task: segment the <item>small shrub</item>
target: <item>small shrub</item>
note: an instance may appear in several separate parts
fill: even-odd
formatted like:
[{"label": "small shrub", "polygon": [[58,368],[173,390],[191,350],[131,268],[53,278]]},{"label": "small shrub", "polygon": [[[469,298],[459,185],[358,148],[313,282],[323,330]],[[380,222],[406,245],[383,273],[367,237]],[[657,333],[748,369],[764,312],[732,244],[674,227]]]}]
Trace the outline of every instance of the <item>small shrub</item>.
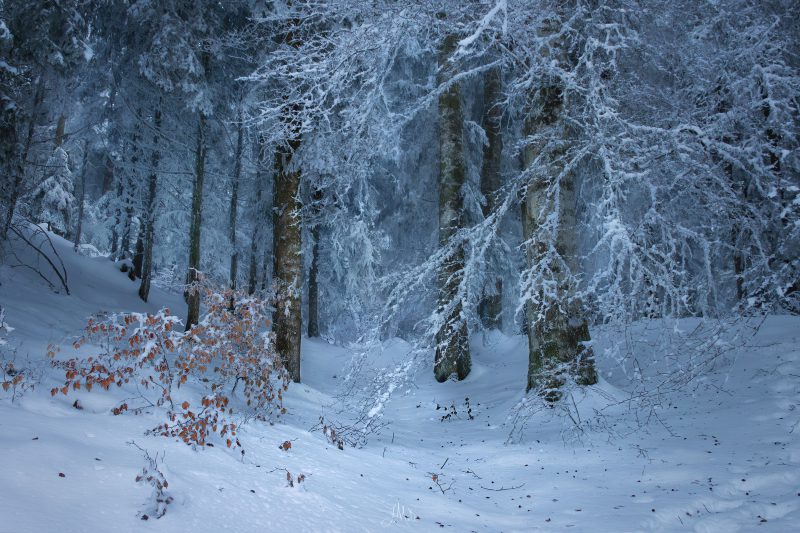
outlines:
[{"label": "small shrub", "polygon": [[[445,414],[441,416],[440,421],[449,421],[456,418],[460,418],[455,402],[451,402],[451,407],[442,406],[437,403],[436,410],[444,410]],[[466,396],[462,410],[467,416],[468,420],[474,420],[475,417],[469,401],[469,397]]]},{"label": "small shrub", "polygon": [[[139,384],[140,396],[121,402],[111,410],[114,415],[132,412],[137,414],[148,408],[166,407],[165,422],[153,428],[148,433],[177,438],[190,445],[205,445],[210,435],[217,435],[230,447],[240,446],[237,436],[238,427],[252,418],[264,419],[285,413],[282,394],[288,387],[288,376],[272,347],[272,340],[268,332],[270,307],[268,301],[229,290],[221,291],[202,283],[192,289],[200,292],[207,311],[200,323],[184,333],[181,321],[164,309],[155,314],[130,313],[107,315],[89,321],[82,335],[73,344],[74,350],[81,350],[87,345],[100,346],[100,354],[84,358],[55,359],[59,349],[52,347],[48,351],[53,365],[65,371],[65,386],[51,390],[51,395],[67,394],[72,390],[118,387],[131,383]],[[184,397],[180,403],[176,398],[181,388],[190,382],[201,387],[202,394],[199,400]]]},{"label": "small shrub", "polygon": [[138,483],[152,487],[152,493],[150,498],[146,504],[146,509],[138,515],[142,520],[148,520],[152,517],[159,519],[165,515],[167,511],[167,506],[175,500],[167,491],[169,484],[162,470],[164,455],[156,453],[153,457],[147,450],[140,447],[133,442],[128,443],[132,445],[142,452],[145,460],[145,464],[140,472],[134,480]]}]

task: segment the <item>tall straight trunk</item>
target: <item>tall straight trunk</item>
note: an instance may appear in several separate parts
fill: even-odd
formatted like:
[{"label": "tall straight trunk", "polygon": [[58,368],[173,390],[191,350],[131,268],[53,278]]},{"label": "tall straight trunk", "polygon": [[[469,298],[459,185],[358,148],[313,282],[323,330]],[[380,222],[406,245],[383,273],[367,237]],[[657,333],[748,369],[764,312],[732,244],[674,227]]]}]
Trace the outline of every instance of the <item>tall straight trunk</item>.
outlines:
[{"label": "tall straight trunk", "polygon": [[153,271],[154,226],[155,228],[158,171],[161,155],[158,147],[161,124],[161,104],[160,100],[154,114],[153,152],[151,162],[151,172],[149,176],[147,200],[145,210],[144,251],[140,285],[138,293],[140,298],[144,301],[148,301]]},{"label": "tall straight trunk", "polygon": [[[309,337],[319,337],[319,313],[318,309],[319,289],[318,281],[319,261],[320,226],[317,220],[313,220],[310,232],[312,240],[312,253],[311,264],[309,272],[308,289],[308,328],[307,332]],[[315,218],[319,215],[319,203],[322,198],[322,193],[318,188],[314,193],[312,199],[314,204],[313,211]]]},{"label": "tall straight trunk", "polygon": [[258,287],[258,243],[263,230],[262,209],[262,201],[264,185],[264,171],[266,159],[266,146],[263,136],[259,136],[257,143],[258,162],[255,179],[256,181],[256,193],[254,207],[255,218],[251,235],[249,265],[248,278],[248,294],[251,295],[255,293]]},{"label": "tall straight trunk", "polygon": [[[14,169],[15,170],[4,221],[3,222],[2,235],[3,239],[7,236],[8,230],[12,222],[18,201],[22,193],[22,189],[26,166],[31,147],[40,109],[44,99],[44,85],[43,76],[39,76],[34,94],[32,107],[25,139],[21,152],[15,162]],[[10,138],[5,141],[9,142]]]},{"label": "tall straight trunk", "polygon": [[198,281],[200,264],[200,243],[202,218],[203,190],[205,174],[206,140],[206,116],[201,112],[199,116],[197,135],[195,170],[192,199],[191,221],[189,237],[189,251],[187,280],[188,291],[186,296],[188,305],[188,311],[186,325],[187,331],[199,322],[200,302],[200,293],[196,290],[192,290],[191,285]]},{"label": "tall straight trunk", "polygon": [[251,238],[250,249],[250,253],[248,275],[248,287],[247,291],[249,295],[253,295],[257,288],[257,253],[258,249],[257,242],[257,238],[258,232],[257,227],[254,227]]},{"label": "tall straight trunk", "polygon": [[80,194],[78,198],[78,217],[75,230],[74,241],[74,251],[77,252],[79,250],[82,233],[82,227],[84,215],[84,206],[86,191],[86,174],[88,158],[89,146],[88,140],[84,141],[80,182]]},{"label": "tall straight trunk", "polygon": [[[529,169],[541,155],[540,164],[547,165],[545,178],[534,179],[527,187],[523,225],[525,242],[535,237],[539,222],[549,215],[548,209],[558,209],[559,224],[556,237],[556,249],[567,265],[573,276],[553,265],[556,279],[551,280],[557,293],[554,301],[545,301],[539,306],[528,303],[527,310],[529,349],[529,361],[527,391],[540,386],[546,399],[554,401],[560,398],[559,388],[564,384],[563,368],[567,367],[581,385],[595,384],[597,380],[591,348],[587,344],[590,339],[588,325],[579,302],[575,300],[574,276],[578,268],[576,222],[576,197],[575,178],[572,172],[564,173],[564,158],[568,144],[568,131],[563,117],[564,97],[561,87],[555,84],[541,88],[523,125],[526,138],[545,131],[558,146],[543,154],[544,147],[539,145],[527,146],[523,153],[524,166]],[[526,251],[529,268],[534,262],[545,249],[544,243],[530,242]],[[557,203],[548,198],[548,187],[558,182],[558,194]]]},{"label": "tall straight trunk", "polygon": [[[439,232],[439,244],[443,247],[449,245],[450,241],[463,224],[463,201],[462,190],[466,176],[466,168],[464,152],[463,127],[464,122],[461,98],[460,84],[452,83],[438,98],[439,114]],[[460,381],[470,373],[471,363],[467,324],[463,317],[462,301],[455,301],[464,266],[464,249],[460,246],[440,268],[438,275],[439,290],[438,309],[444,320],[436,335],[436,350],[434,366],[434,374],[437,381],[443,382],[455,373]],[[450,58],[456,49],[459,38],[454,34],[446,37],[439,53],[439,70],[437,82],[441,86],[450,82],[455,73]]]},{"label": "tall straight trunk", "polygon": [[[273,210],[274,215],[273,234],[273,273],[280,292],[273,318],[273,331],[275,335],[275,347],[293,381],[300,382],[301,314],[302,276],[302,260],[301,253],[302,239],[299,192],[301,173],[299,168],[294,163],[293,158],[301,143],[300,134],[292,127],[292,138],[277,148],[275,159],[275,176]],[[290,124],[298,110],[294,108],[286,111],[289,115],[286,122]]]},{"label": "tall straight trunk", "polygon": [[238,254],[236,234],[239,186],[242,164],[242,160],[244,136],[244,128],[241,104],[238,116],[238,133],[235,158],[234,170],[232,180],[232,188],[229,215],[229,240],[231,248],[229,287],[235,290],[237,286],[238,266]]},{"label": "tall straight trunk", "polygon": [[[497,192],[501,186],[501,162],[503,146],[503,141],[501,131],[501,117],[502,113],[499,104],[502,88],[502,72],[498,67],[487,72],[484,82],[484,128],[488,142],[484,149],[480,186],[482,193],[486,200],[483,206],[483,217],[489,217],[497,207]],[[501,276],[488,276],[479,310],[484,327],[491,329],[502,329],[502,306],[503,282]]]}]

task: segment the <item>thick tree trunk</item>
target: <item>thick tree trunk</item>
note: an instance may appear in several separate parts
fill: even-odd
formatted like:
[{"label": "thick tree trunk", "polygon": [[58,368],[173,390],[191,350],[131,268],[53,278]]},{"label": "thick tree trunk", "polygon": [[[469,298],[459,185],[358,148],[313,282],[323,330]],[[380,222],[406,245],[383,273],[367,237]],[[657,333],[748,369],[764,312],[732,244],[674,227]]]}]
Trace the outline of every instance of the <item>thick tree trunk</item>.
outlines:
[{"label": "thick tree trunk", "polygon": [[[528,390],[541,387],[546,400],[554,401],[561,397],[559,388],[564,384],[564,371],[572,373],[579,384],[588,385],[597,382],[592,350],[586,343],[590,340],[588,326],[579,302],[574,299],[574,275],[579,267],[577,254],[575,177],[571,172],[564,173],[564,158],[568,141],[568,132],[562,116],[564,103],[561,88],[555,85],[541,89],[525,122],[524,133],[528,137],[545,131],[557,146],[543,153],[544,147],[537,145],[527,147],[522,155],[527,169],[541,156],[540,164],[547,165],[545,178],[534,179],[527,187],[523,225],[526,242],[535,237],[539,222],[549,215],[548,209],[558,209],[559,224],[556,237],[556,248],[571,272],[565,272],[556,265],[551,265],[556,279],[552,280],[556,294],[553,300],[545,300],[546,295],[540,294],[541,305],[533,305],[529,302],[527,308],[529,347]],[[545,252],[545,243],[531,242],[526,251],[529,266],[533,266],[540,254]],[[558,199],[554,202],[547,196],[553,183],[558,183]]]},{"label": "thick tree trunk", "polygon": [[78,216],[75,230],[74,241],[74,251],[78,252],[81,243],[82,229],[84,214],[84,206],[86,191],[86,174],[88,158],[89,146],[88,140],[84,142],[80,182],[80,194],[78,197]]},{"label": "thick tree trunk", "polygon": [[[317,220],[313,220],[310,232],[312,240],[312,255],[309,273],[308,288],[308,336],[313,338],[320,336],[319,327],[319,312],[318,308],[319,290],[318,280],[319,264],[319,253],[320,227]],[[322,198],[322,194],[320,190],[316,190],[313,195],[312,200],[314,204],[313,211],[316,219],[320,211],[319,204]]]},{"label": "thick tree trunk", "polygon": [[187,280],[188,292],[186,296],[188,305],[188,311],[186,323],[186,331],[190,329],[199,322],[200,304],[200,295],[198,291],[193,289],[191,285],[198,281],[200,270],[200,245],[202,218],[203,190],[205,174],[206,142],[206,116],[201,112],[199,118],[197,136],[195,171],[193,186],[191,220],[189,239],[189,254]]},{"label": "thick tree trunk", "polygon": [[301,312],[302,276],[301,237],[302,233],[299,201],[300,171],[293,163],[293,157],[300,146],[300,137],[297,133],[292,139],[276,150],[275,167],[276,172],[273,207],[274,219],[273,232],[274,276],[280,292],[273,319],[273,331],[275,335],[275,346],[293,382],[300,382]]},{"label": "thick tree trunk", "polygon": [[154,231],[156,219],[156,207],[158,171],[161,155],[158,147],[161,124],[161,105],[160,100],[154,114],[153,152],[151,162],[151,171],[148,181],[148,191],[145,212],[144,250],[141,277],[141,282],[138,293],[140,298],[144,301],[148,301],[153,271],[153,263]]},{"label": "thick tree trunk", "polygon": [[[483,216],[487,217],[494,212],[497,206],[497,192],[501,186],[501,162],[503,146],[501,131],[501,120],[502,112],[499,104],[502,88],[502,72],[498,67],[487,72],[484,83],[484,128],[488,142],[484,150],[480,187],[486,202],[483,207]],[[479,312],[484,326],[488,329],[502,329],[502,308],[503,282],[501,277],[488,276],[487,285],[484,289],[483,298],[479,307]]]},{"label": "thick tree trunk", "polygon": [[[459,83],[453,83],[439,96],[439,140],[440,160],[439,191],[439,246],[447,246],[452,238],[463,224],[463,204],[462,189],[466,175],[463,134],[463,113]],[[455,373],[459,381],[469,375],[471,364],[467,324],[463,317],[462,303],[456,299],[464,264],[464,250],[460,246],[441,267],[438,277],[439,286],[438,307],[439,314],[444,316],[444,320],[436,336],[436,349],[434,367],[435,378],[441,383]],[[445,38],[439,56],[439,71],[437,82],[441,86],[449,82],[455,74],[449,60],[458,43],[458,35],[450,35]]]},{"label": "thick tree trunk", "polygon": [[240,106],[238,121],[238,133],[235,157],[234,171],[232,179],[232,188],[229,215],[229,241],[231,248],[229,287],[235,290],[237,286],[238,266],[238,252],[236,234],[239,187],[242,164],[242,160],[244,136],[244,129],[242,111]]}]

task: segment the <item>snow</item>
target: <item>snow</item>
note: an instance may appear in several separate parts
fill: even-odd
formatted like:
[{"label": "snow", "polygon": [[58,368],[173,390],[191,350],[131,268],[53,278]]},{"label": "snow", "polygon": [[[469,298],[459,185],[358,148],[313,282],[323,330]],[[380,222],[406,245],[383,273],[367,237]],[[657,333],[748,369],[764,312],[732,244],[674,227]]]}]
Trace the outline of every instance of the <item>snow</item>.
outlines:
[{"label": "snow", "polygon": [[[52,293],[31,271],[1,267],[0,301],[10,329],[7,348],[16,348],[18,368],[26,358],[46,369],[40,385],[12,403],[8,395],[0,396],[0,530],[17,532],[60,531],[377,531],[385,529],[416,531],[685,531],[708,532],[763,531],[787,532],[800,530],[800,344],[800,317],[770,316],[744,346],[732,351],[690,388],[663,396],[655,411],[659,419],[640,427],[625,402],[605,410],[605,418],[594,418],[594,410],[625,398],[626,372],[610,354],[613,334],[599,335],[594,344],[603,381],[574,401],[584,425],[582,433],[560,410],[546,409],[532,415],[520,440],[509,438],[526,383],[527,340],[495,333],[473,339],[473,371],[465,381],[437,384],[425,365],[407,382],[389,380],[369,413],[388,425],[362,448],[337,449],[318,431],[310,431],[321,415],[333,419],[339,416],[334,399],[341,393],[353,352],[315,339],[303,339],[303,383],[291,386],[286,396],[287,415],[273,425],[250,422],[239,434],[247,454],[217,446],[196,451],[179,442],[143,434],[159,420],[158,413],[112,416],[108,408],[124,396],[125,390],[49,396],[50,387],[60,384],[58,372],[44,366],[47,344],[68,342],[96,311],[154,312],[164,305],[180,316],[186,309],[180,296],[153,288],[148,305],[136,299],[137,286],[108,259],[73,253],[71,243],[52,236],[69,274],[71,296]],[[167,494],[174,498],[162,519],[140,520],[153,488],[134,482],[146,461],[132,441],[152,455],[164,453],[162,471],[169,483]],[[377,364],[405,376],[409,369],[399,365],[410,347],[396,339],[387,342]],[[638,353],[647,373],[653,353]],[[288,487],[287,471],[306,480]],[[458,414],[441,421],[452,405]],[[286,440],[293,444],[287,452],[278,447]],[[466,417],[467,401],[475,419]],[[71,407],[77,398],[84,409]]]}]

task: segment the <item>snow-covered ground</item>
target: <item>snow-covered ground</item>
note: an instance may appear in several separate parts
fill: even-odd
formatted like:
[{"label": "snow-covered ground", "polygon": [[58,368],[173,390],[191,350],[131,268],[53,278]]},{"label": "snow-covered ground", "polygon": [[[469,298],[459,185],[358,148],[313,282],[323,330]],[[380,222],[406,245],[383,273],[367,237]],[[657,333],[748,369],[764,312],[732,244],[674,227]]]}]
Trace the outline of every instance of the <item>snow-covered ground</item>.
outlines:
[{"label": "snow-covered ground", "polygon": [[[576,394],[572,421],[559,410],[543,409],[526,421],[522,439],[508,437],[522,422],[514,416],[524,395],[527,350],[525,338],[496,335],[473,339],[474,369],[466,381],[437,384],[426,367],[396,390],[375,413],[387,425],[362,448],[337,449],[318,431],[309,431],[322,415],[336,419],[335,398],[341,391],[351,352],[321,341],[303,339],[303,384],[291,386],[285,402],[289,413],[274,425],[251,423],[240,434],[247,455],[218,446],[195,451],[180,442],[142,434],[159,421],[158,414],[113,416],[108,408],[122,392],[78,392],[50,397],[62,375],[46,366],[46,345],[68,341],[96,310],[154,311],[165,305],[181,315],[185,309],[179,296],[154,289],[149,305],[136,299],[136,287],[106,259],[76,256],[65,241],[53,238],[67,266],[72,295],[54,294],[28,269],[1,267],[0,302],[13,329],[7,347],[16,348],[17,366],[39,366],[43,372],[40,385],[12,403],[10,392],[0,393],[0,532],[66,531],[372,531],[389,530],[634,532],[639,531],[800,531],[800,317],[769,317],[743,347],[727,352],[712,372],[681,392],[667,392],[655,411],[633,410],[624,402],[594,418],[594,410],[624,397],[625,376],[597,342],[603,380],[586,395]],[[132,441],[152,455],[163,453],[163,469],[173,501],[162,519],[141,520],[152,490],[134,481],[146,461]],[[387,342],[380,361],[391,369],[409,348],[403,341]],[[287,471],[306,480],[289,488]],[[289,451],[278,448],[286,440],[293,442]],[[458,413],[442,420],[453,405]],[[71,407],[77,398],[85,409]],[[467,416],[467,401],[475,418]]]}]

